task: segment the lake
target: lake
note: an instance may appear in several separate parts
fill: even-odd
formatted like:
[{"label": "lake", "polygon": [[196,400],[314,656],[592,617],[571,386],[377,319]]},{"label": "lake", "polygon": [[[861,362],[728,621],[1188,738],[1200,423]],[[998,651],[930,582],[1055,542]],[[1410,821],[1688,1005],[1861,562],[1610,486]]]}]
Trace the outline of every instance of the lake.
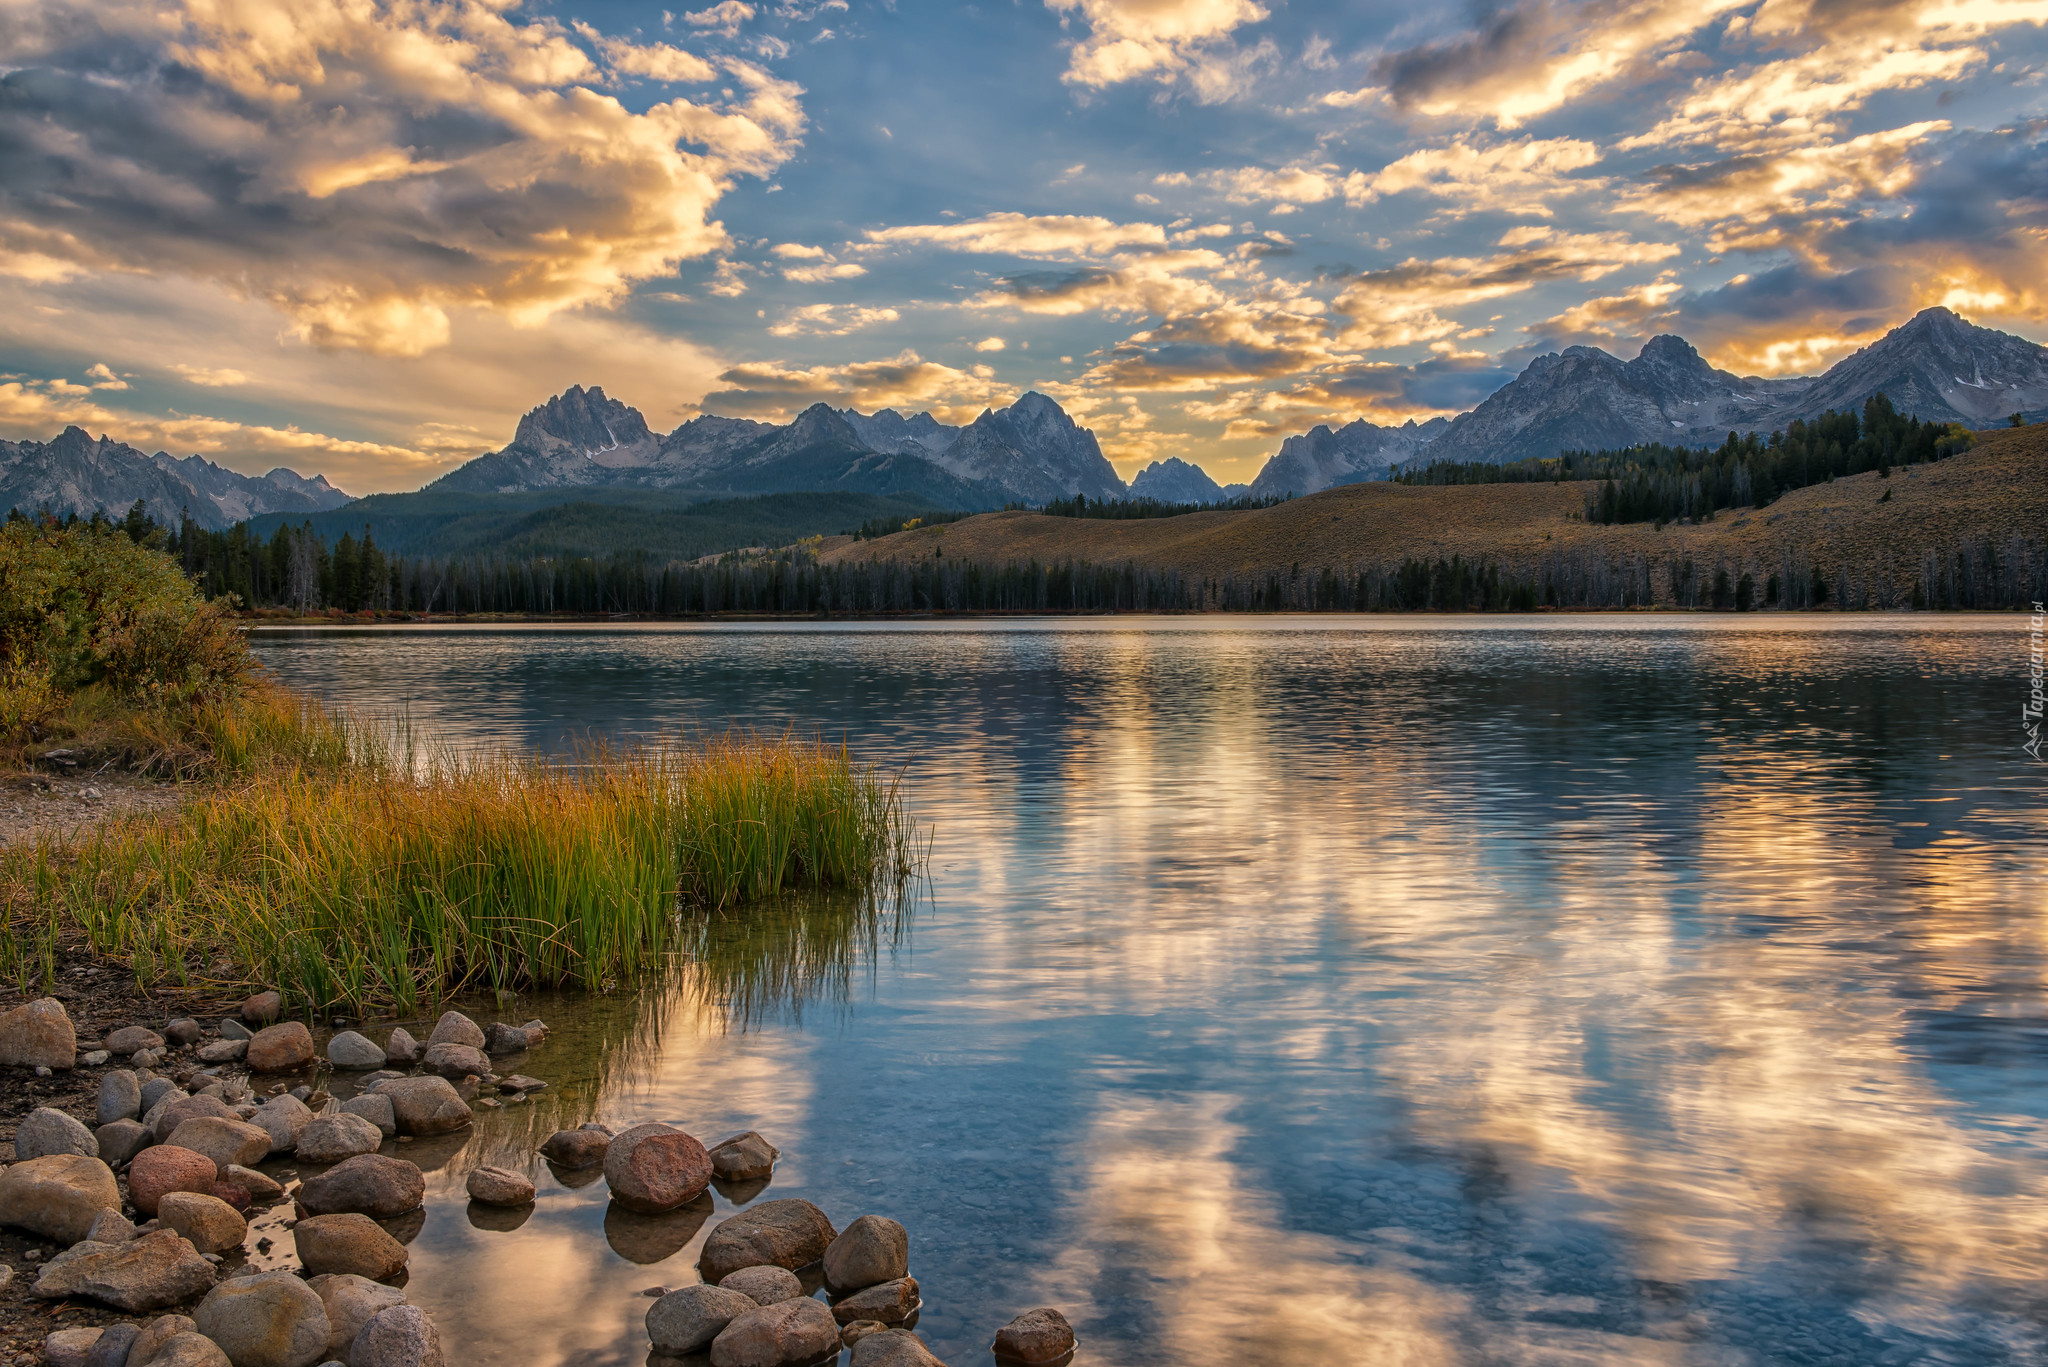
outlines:
[{"label": "lake", "polygon": [[[870,1211],[905,1223],[925,1307],[918,1331],[952,1367],[985,1362],[995,1329],[1026,1308],[1056,1305],[1077,1325],[1083,1364],[1969,1364],[2048,1363],[2048,827],[2042,767],[2020,750],[2027,644],[2023,618],[1903,617],[1186,618],[860,624],[260,631],[258,654],[285,681],[452,743],[570,749],[585,740],[743,727],[821,731],[892,767],[931,839],[928,879],[896,908],[799,903],[708,928],[699,959],[654,989],[597,999],[532,997],[476,1010],[559,1027],[520,1067],[553,1085],[455,1141],[408,1146],[431,1172],[409,1285],[464,1363],[626,1364],[644,1359],[644,1288],[687,1285],[709,1226],[746,1201],[803,1195],[842,1225]],[[783,1150],[774,1181],[658,1222],[608,1214],[604,1185],[552,1174],[530,1151],[555,1125],[589,1120],[677,1122],[708,1143],[755,1128]],[[485,1161],[535,1173],[542,1196],[525,1220],[467,1210],[461,1175]]]}]

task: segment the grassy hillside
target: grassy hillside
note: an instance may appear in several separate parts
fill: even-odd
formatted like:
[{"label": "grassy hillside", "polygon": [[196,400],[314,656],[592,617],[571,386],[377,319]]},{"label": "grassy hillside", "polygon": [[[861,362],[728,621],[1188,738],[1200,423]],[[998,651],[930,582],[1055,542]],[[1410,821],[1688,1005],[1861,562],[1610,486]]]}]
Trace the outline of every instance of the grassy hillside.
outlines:
[{"label": "grassy hillside", "polygon": [[692,558],[741,547],[789,544],[815,535],[840,533],[877,517],[915,517],[934,511],[932,503],[913,496],[842,492],[783,493],[746,497],[708,498],[701,493],[623,488],[582,488],[510,494],[478,494],[437,491],[369,496],[327,513],[308,515],[273,514],[251,520],[250,532],[266,541],[279,525],[309,522],[330,545],[346,533],[360,537],[367,523],[376,542],[390,554],[438,556],[593,556],[625,551],[645,552],[661,558]]},{"label": "grassy hillside", "polygon": [[861,542],[827,540],[822,555],[830,563],[943,558],[989,564],[1078,562],[1137,565],[1199,578],[1286,576],[1295,567],[1361,568],[1451,557],[1532,563],[1571,549],[1661,563],[1686,556],[1698,564],[1773,567],[1791,553],[1828,567],[1844,565],[1906,581],[1919,570],[1924,552],[1942,553],[1966,540],[2003,545],[2015,536],[2037,538],[2048,528],[2048,426],[1981,433],[1973,451],[1933,463],[1894,469],[1888,479],[1869,472],[1789,492],[1762,509],[1729,509],[1702,526],[1600,525],[1582,520],[1590,483],[1419,487],[1385,483],[1349,485],[1254,511],[1201,513],[1146,521],[1085,520],[1006,511]]}]

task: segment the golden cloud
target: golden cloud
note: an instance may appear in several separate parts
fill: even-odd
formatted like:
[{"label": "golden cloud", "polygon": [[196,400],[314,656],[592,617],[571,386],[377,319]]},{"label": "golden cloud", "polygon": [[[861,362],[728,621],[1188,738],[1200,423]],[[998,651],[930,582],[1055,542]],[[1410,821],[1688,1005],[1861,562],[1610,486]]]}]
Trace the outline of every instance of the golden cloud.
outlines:
[{"label": "golden cloud", "polygon": [[717,379],[727,387],[708,394],[702,403],[706,411],[784,419],[817,402],[869,411],[882,407],[928,408],[943,421],[968,422],[984,408],[1014,402],[1016,390],[997,381],[992,369],[984,365],[962,370],[922,359],[915,351],[907,350],[884,360],[802,368],[770,362],[748,363],[727,368]]},{"label": "golden cloud", "polygon": [[1029,215],[1013,212],[1002,212],[958,223],[909,225],[866,231],[864,247],[870,250],[902,245],[926,245],[959,252],[1055,259],[1087,259],[1105,256],[1128,247],[1165,245],[1167,232],[1159,225],[1148,223],[1122,223],[1096,216],[1064,215]]},{"label": "golden cloud", "polygon": [[1267,11],[1253,0],[1045,0],[1051,10],[1080,17],[1088,28],[1087,36],[1073,45],[1065,81],[1094,89],[1141,78],[1167,82],[1189,74],[1199,96],[1221,99],[1237,88],[1231,53],[1220,50],[1235,29],[1267,18]]},{"label": "golden cloud", "polygon": [[1602,188],[1607,182],[1574,177],[1568,174],[1598,164],[1602,154],[1593,143],[1579,139],[1525,139],[1479,146],[1462,138],[1438,147],[1425,147],[1405,155],[1372,174],[1353,172],[1342,184],[1346,202],[1358,208],[1387,195],[1415,192],[1446,201],[1452,215],[1489,211],[1550,217],[1550,200]]}]

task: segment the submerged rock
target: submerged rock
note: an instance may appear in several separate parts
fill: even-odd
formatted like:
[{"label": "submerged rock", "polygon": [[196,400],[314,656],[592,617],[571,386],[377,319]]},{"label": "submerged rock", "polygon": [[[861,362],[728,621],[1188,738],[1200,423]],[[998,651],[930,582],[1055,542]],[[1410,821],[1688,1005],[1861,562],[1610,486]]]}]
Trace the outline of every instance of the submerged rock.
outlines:
[{"label": "submerged rock", "polygon": [[799,1367],[836,1353],[839,1347],[839,1327],[823,1304],[807,1297],[754,1308],[735,1317],[712,1341],[711,1367]]},{"label": "submerged rock", "polygon": [[740,1292],[700,1284],[669,1292],[659,1298],[645,1316],[646,1329],[656,1351],[671,1357],[704,1351],[735,1318],[759,1307],[755,1301]]},{"label": "submerged rock", "polygon": [[757,1132],[749,1131],[724,1140],[709,1150],[715,1176],[730,1181],[747,1181],[771,1176],[779,1151]]},{"label": "submerged rock", "polygon": [[849,1293],[907,1276],[909,1267],[907,1230],[897,1221],[881,1216],[863,1215],[848,1225],[829,1245],[822,1260],[826,1284],[834,1293]]},{"label": "submerged rock", "polygon": [[81,1242],[44,1265],[32,1294],[42,1298],[88,1297],[129,1313],[140,1313],[178,1303],[202,1292],[215,1281],[214,1267],[183,1237],[171,1229],[159,1229],[122,1243],[108,1244]]},{"label": "submerged rock", "polygon": [[288,1271],[276,1271],[229,1279],[209,1292],[193,1314],[199,1332],[217,1344],[236,1367],[312,1367],[324,1358],[331,1328],[322,1299],[304,1282]]},{"label": "submerged rock", "polygon": [[74,1154],[55,1154],[14,1163],[0,1172],[0,1224],[22,1229],[67,1247],[84,1239],[103,1210],[119,1211],[122,1204],[119,1185],[110,1168],[97,1158]]},{"label": "submerged rock", "polygon": [[72,1116],[49,1107],[39,1107],[20,1122],[14,1141],[15,1158],[24,1160],[56,1155],[73,1155],[98,1159],[99,1146],[91,1130]]},{"label": "submerged rock", "polygon": [[706,1281],[716,1282],[746,1266],[771,1265],[793,1270],[820,1260],[837,1233],[822,1210],[807,1200],[792,1198],[761,1203],[733,1215],[713,1229],[700,1255],[699,1268]]},{"label": "submerged rock", "polygon": [[42,998],[0,1014],[0,1066],[37,1067],[65,1070],[72,1068],[77,1054],[75,1029],[62,1003],[53,998]]},{"label": "submerged rock", "polygon": [[351,1157],[318,1176],[304,1180],[297,1194],[298,1202],[312,1215],[358,1213],[379,1220],[389,1220],[421,1208],[424,1200],[424,1175],[418,1166],[405,1160],[372,1153]]},{"label": "submerged rock", "polygon": [[604,1157],[605,1179],[614,1199],[629,1209],[643,1213],[658,1213],[672,1210],[694,1199],[708,1188],[712,1172],[710,1158],[700,1142],[683,1131],[664,1124],[654,1123],[631,1127],[612,1138]]}]

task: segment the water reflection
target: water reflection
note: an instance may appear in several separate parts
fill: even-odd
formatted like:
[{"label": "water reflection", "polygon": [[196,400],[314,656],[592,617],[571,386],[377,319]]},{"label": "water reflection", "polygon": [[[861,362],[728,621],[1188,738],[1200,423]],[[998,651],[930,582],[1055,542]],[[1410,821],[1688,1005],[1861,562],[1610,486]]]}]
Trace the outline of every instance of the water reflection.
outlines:
[{"label": "water reflection", "polygon": [[[585,729],[650,735],[680,724],[818,725],[908,769],[912,807],[935,826],[930,897],[912,915],[824,902],[702,922],[672,975],[632,996],[520,1000],[501,1014],[549,1019],[557,1035],[516,1066],[552,1084],[426,1160],[434,1164],[411,1288],[488,1361],[638,1362],[645,1286],[688,1282],[705,1230],[764,1189],[715,1188],[704,1220],[618,1240],[596,1170],[551,1173],[533,1151],[556,1126],[672,1119],[707,1140],[757,1128],[784,1151],[767,1195],[814,1198],[840,1223],[871,1210],[905,1222],[926,1306],[919,1331],[953,1364],[981,1361],[996,1325],[1033,1304],[1061,1305],[1083,1333],[1082,1363],[2048,1363],[2048,930],[2041,775],[2009,743],[2017,635],[1997,620],[1818,624],[1692,622],[1092,624],[1054,628],[392,635],[268,642],[279,670],[343,700],[388,702],[409,692],[414,717],[457,740],[566,745]],[[470,1218],[461,1180],[479,1162],[528,1171],[542,1192],[525,1223],[501,1231]]]}]

